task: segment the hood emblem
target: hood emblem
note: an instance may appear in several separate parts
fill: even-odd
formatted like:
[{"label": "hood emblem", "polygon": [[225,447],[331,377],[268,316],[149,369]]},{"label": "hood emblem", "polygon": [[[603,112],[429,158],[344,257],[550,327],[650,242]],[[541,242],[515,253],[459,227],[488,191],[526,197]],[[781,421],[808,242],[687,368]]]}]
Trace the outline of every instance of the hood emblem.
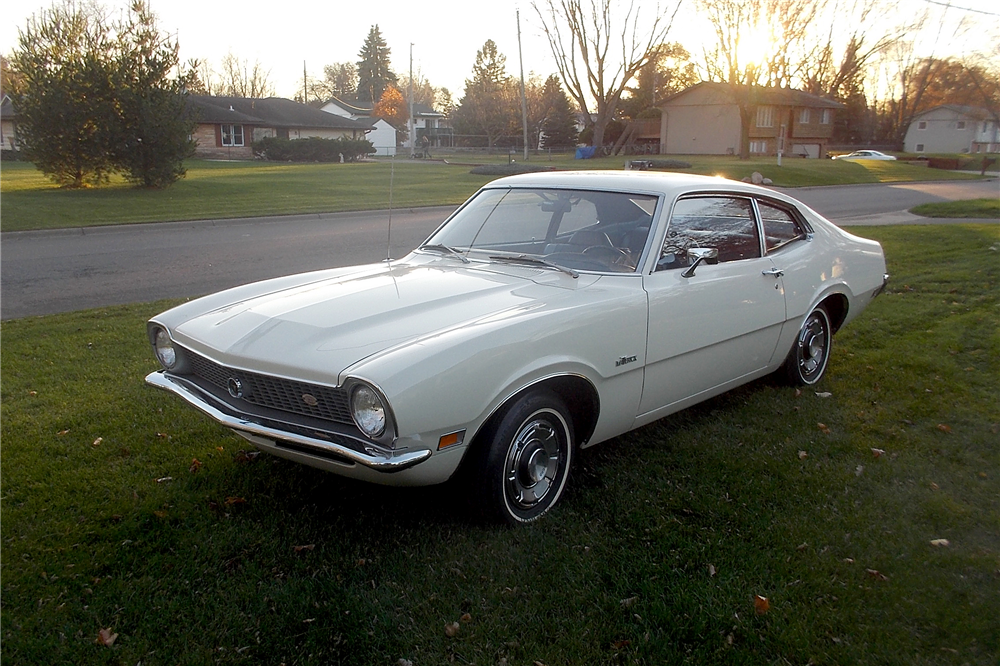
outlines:
[{"label": "hood emblem", "polygon": [[244,397],[244,388],[242,383],[238,378],[232,377],[227,380],[227,389],[230,395],[234,398],[240,399]]},{"label": "hood emblem", "polygon": [[310,407],[314,407],[318,405],[318,401],[317,398],[310,394],[306,393],[301,396],[303,402]]}]

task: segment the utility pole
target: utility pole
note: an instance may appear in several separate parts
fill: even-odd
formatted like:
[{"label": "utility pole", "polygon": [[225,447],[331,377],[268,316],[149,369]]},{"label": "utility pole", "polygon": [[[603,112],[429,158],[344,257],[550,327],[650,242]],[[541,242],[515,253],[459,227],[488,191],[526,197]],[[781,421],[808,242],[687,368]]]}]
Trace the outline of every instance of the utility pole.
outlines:
[{"label": "utility pole", "polygon": [[528,161],[528,142],[527,113],[525,87],[523,67],[523,57],[521,45],[521,35],[519,13],[518,9],[516,13],[517,21],[517,26],[518,46],[520,66],[520,86],[521,100],[522,120],[523,142],[524,142],[523,157],[524,161]]},{"label": "utility pole", "polygon": [[303,64],[303,103],[306,104],[308,103],[308,94],[307,77],[306,62],[304,59]]},{"label": "utility pole", "polygon": [[408,126],[410,149],[410,155],[411,159],[415,157],[415,143],[416,145],[415,131],[413,93],[413,43],[410,43],[409,77],[408,92]]}]

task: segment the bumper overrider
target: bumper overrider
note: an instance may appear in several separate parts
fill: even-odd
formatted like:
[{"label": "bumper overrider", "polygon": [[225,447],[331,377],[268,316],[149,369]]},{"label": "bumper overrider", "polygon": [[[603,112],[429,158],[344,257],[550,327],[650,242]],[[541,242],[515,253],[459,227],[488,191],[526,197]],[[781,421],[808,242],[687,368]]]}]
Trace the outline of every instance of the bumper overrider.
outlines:
[{"label": "bumper overrider", "polygon": [[398,472],[412,467],[430,458],[433,453],[428,449],[416,449],[389,451],[374,447],[369,442],[341,433],[310,433],[308,428],[267,418],[261,418],[236,411],[192,382],[182,377],[159,370],[149,374],[146,378],[146,383],[156,388],[170,392],[219,423],[237,432],[273,441],[277,447],[348,465],[357,464],[378,472],[389,473]]}]

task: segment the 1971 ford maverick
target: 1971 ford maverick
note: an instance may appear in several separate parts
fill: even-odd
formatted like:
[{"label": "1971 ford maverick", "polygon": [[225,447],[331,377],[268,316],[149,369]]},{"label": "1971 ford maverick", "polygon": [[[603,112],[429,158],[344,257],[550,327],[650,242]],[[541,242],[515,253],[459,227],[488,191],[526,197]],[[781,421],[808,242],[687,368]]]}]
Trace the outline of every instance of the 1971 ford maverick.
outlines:
[{"label": "1971 ford maverick", "polygon": [[145,380],[172,393],[269,453],[356,479],[397,486],[438,484],[458,475],[470,482],[485,513],[511,524],[535,520],[554,507],[564,490],[577,452],[772,372],[800,386],[817,384],[827,368],[833,334],[859,314],[887,283],[880,244],[846,233],[798,201],[772,190],[716,178],[636,171],[542,173],[501,178],[483,187],[408,256],[382,263],[306,273],[238,287],[185,303],[151,319],[147,333],[161,367]]}]

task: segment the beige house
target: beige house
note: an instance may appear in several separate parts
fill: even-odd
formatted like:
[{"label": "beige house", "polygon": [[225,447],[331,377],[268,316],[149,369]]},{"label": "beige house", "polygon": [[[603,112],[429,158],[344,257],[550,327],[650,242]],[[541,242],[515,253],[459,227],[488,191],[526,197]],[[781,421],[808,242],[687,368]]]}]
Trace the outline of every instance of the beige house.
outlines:
[{"label": "beige house", "polygon": [[904,151],[914,153],[974,153],[997,152],[1000,148],[1000,123],[987,109],[960,105],[939,105],[915,115],[908,128],[904,141]]},{"label": "beige house", "polygon": [[825,157],[833,132],[834,115],[843,104],[797,90],[781,88],[746,88],[720,83],[702,82],[670,97],[661,104],[660,154],[689,154],[728,155],[739,154],[742,136],[738,99],[752,95],[749,141],[751,154],[765,156],[778,154],[816,158]]},{"label": "beige house", "polygon": [[298,139],[314,137],[334,139],[339,138],[363,139],[373,128],[371,122],[355,120],[325,112],[307,105],[281,98],[252,99],[235,97],[198,96],[192,95],[187,98],[197,123],[193,136],[196,143],[195,156],[217,159],[253,159],[252,142],[267,137]]}]

